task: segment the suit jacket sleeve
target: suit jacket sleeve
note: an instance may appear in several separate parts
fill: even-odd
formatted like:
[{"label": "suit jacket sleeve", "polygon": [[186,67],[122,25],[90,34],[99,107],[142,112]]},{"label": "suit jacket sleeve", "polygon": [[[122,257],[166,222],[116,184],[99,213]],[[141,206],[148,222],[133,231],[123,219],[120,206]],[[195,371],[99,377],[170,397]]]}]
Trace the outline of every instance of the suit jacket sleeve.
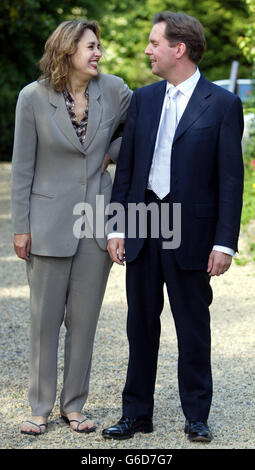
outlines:
[{"label": "suit jacket sleeve", "polygon": [[135,128],[137,107],[136,100],[136,92],[134,92],[132,97],[125,124],[120,151],[115,176],[112,193],[111,202],[118,202],[125,205],[130,186],[131,176],[132,176],[134,155],[134,144]]},{"label": "suit jacket sleeve", "polygon": [[18,98],[16,109],[14,143],[12,161],[11,195],[12,218],[14,233],[30,233],[29,212],[31,187],[33,181],[37,142],[37,135],[35,121],[32,106],[22,90]]},{"label": "suit jacket sleeve", "polygon": [[243,114],[241,100],[237,97],[227,110],[220,129],[218,148],[218,219],[214,244],[226,246],[237,252],[237,243],[239,234],[242,205],[243,179],[243,166],[241,142],[243,131]]},{"label": "suit jacket sleeve", "polygon": [[[119,122],[120,124],[125,122],[127,116],[127,112],[129,107],[131,98],[132,96],[132,92],[122,79],[120,79],[121,81],[121,85],[119,89],[119,97],[120,113],[120,117]],[[116,139],[110,144],[108,152],[110,156],[112,161],[116,163],[118,158],[122,141],[122,137],[119,137]]]},{"label": "suit jacket sleeve", "polygon": [[122,86],[119,91],[120,103],[120,123],[124,123],[126,119],[127,115],[128,107],[129,109],[130,102],[132,95],[133,92],[129,88],[124,82],[121,78]]},{"label": "suit jacket sleeve", "polygon": [[116,163],[119,155],[122,139],[122,137],[119,137],[116,139],[110,144],[108,152],[110,156],[112,161]]}]

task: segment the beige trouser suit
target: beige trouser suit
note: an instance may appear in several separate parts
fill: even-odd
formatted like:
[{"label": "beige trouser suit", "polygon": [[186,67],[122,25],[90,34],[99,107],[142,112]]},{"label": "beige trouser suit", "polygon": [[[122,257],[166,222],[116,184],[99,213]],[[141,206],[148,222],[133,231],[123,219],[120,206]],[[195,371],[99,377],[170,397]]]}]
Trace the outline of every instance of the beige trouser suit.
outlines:
[{"label": "beige trouser suit", "polygon": [[[31,255],[31,261],[27,263],[27,272],[31,293],[30,304],[31,312],[30,381],[29,400],[34,415],[49,416],[54,404],[56,395],[57,367],[57,356],[58,340],[60,327],[64,320],[66,328],[65,346],[64,379],[60,406],[63,414],[81,410],[87,398],[94,336],[111,264],[108,253],[100,248],[94,239],[82,238],[79,243],[76,253],[73,257],[47,257]],[[93,270],[87,268],[93,266]]]},{"label": "beige trouser suit", "polygon": [[62,93],[57,93],[43,81],[30,83],[21,91],[17,102],[12,171],[12,214],[14,233],[31,233],[31,259],[27,263],[27,272],[30,289],[31,328],[30,339],[30,380],[29,399],[33,415],[49,416],[55,402],[57,381],[57,354],[60,327],[64,320],[66,326],[64,379],[60,407],[63,414],[81,411],[87,397],[94,337],[99,314],[111,265],[107,251],[105,237],[97,237],[94,225],[91,229],[94,236],[81,238],[74,236],[73,227],[79,217],[74,210],[75,204],[83,202],[89,203],[95,213],[97,195],[104,196],[104,206],[110,202],[112,183],[108,170],[101,176],[101,165],[108,150],[113,159],[117,159],[120,143],[120,138],[110,144],[113,135],[119,124],[124,122],[132,93],[119,77],[101,74],[99,79],[89,82],[89,107],[88,124],[84,147],[80,142],[72,125]]}]

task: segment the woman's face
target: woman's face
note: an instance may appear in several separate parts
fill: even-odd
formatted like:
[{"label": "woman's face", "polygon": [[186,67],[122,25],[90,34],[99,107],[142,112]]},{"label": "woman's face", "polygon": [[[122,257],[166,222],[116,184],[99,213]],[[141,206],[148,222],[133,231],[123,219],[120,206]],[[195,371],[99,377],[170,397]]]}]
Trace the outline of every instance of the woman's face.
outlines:
[{"label": "woman's face", "polygon": [[71,58],[72,67],[71,72],[77,74],[82,79],[90,80],[98,75],[98,63],[102,55],[101,50],[100,44],[96,36],[92,30],[88,29],[83,33],[81,38],[78,43],[77,51],[73,55]]}]

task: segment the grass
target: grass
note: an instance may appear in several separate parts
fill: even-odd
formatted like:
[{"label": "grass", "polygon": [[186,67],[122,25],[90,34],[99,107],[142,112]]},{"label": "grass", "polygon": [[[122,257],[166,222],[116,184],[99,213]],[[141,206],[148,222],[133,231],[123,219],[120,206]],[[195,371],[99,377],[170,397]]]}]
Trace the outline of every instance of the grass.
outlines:
[{"label": "grass", "polygon": [[245,253],[239,257],[234,258],[235,263],[239,265],[244,265],[251,260],[255,262],[255,238],[254,231],[251,226],[255,220],[255,120],[254,120],[252,129],[251,129],[249,141],[246,147],[244,154],[244,183],[243,202],[243,206],[241,222],[241,230],[245,236],[246,246]]},{"label": "grass", "polygon": [[245,168],[244,185],[243,202],[243,206],[242,217],[241,222],[243,226],[247,225],[249,222],[255,218],[255,168],[253,169],[251,162],[245,162]]}]

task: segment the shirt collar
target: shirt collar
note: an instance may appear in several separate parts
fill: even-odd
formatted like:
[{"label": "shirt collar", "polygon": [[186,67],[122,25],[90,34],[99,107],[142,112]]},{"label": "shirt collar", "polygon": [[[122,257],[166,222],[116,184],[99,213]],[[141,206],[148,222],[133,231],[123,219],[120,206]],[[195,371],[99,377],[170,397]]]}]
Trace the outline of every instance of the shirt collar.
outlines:
[{"label": "shirt collar", "polygon": [[[184,95],[189,98],[192,94],[194,90],[194,89],[198,82],[201,75],[200,71],[199,70],[197,66],[196,71],[191,77],[190,77],[186,80],[176,86],[177,89]],[[166,92],[173,87],[175,86],[168,82],[167,83]]]}]

